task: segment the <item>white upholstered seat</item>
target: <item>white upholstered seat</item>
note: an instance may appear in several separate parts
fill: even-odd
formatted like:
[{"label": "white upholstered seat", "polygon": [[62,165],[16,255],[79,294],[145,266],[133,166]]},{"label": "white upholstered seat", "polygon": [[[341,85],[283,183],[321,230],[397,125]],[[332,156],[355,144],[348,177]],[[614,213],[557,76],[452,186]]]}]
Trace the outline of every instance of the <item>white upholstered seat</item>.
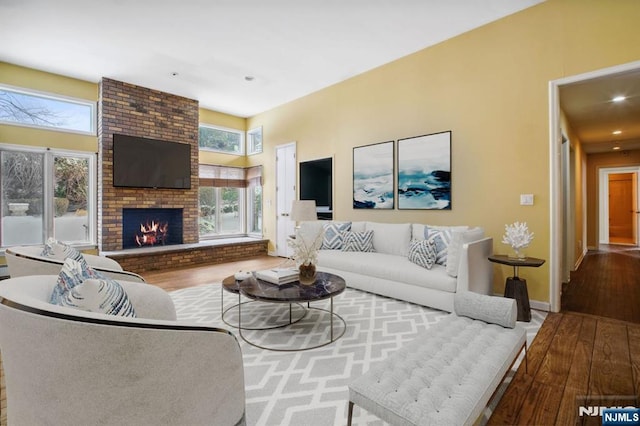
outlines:
[{"label": "white upholstered seat", "polygon": [[171,298],[162,289],[148,284],[120,281],[136,311],[137,318],[116,317],[52,305],[47,302],[58,276],[23,276],[0,281],[0,348],[5,372],[8,424],[45,424],[68,425],[90,424],[119,425],[125,424],[152,425],[227,425],[244,424],[245,400],[243,362],[240,347],[234,335],[225,330],[178,322]]}]

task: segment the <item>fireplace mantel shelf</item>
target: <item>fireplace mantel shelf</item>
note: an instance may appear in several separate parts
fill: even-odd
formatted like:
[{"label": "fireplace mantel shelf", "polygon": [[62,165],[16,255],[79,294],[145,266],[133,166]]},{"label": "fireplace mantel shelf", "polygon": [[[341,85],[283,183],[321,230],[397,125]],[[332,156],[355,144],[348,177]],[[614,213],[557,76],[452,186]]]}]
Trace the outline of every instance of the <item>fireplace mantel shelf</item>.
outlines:
[{"label": "fireplace mantel shelf", "polygon": [[247,237],[235,237],[231,238],[225,238],[208,240],[202,241],[198,243],[186,244],[161,245],[126,249],[117,251],[102,251],[100,254],[104,256],[112,257],[138,255],[145,255],[157,253],[176,252],[198,249],[215,246],[234,245],[239,245],[245,243],[253,243],[265,240],[261,238]]}]

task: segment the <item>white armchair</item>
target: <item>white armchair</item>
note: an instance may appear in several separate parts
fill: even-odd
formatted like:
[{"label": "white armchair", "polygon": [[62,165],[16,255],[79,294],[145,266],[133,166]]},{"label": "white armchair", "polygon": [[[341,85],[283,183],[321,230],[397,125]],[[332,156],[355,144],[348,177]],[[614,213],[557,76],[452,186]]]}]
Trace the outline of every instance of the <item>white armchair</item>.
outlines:
[{"label": "white armchair", "polygon": [[[31,275],[57,275],[61,270],[64,260],[51,257],[41,256],[43,246],[16,246],[5,249],[5,255],[10,277],[14,278],[17,277]],[[146,282],[141,276],[132,272],[124,271],[122,267],[114,260],[106,257],[88,254],[83,254],[83,256],[91,268],[99,271],[110,278],[117,280],[122,280],[136,282]]]},{"label": "white armchair", "polygon": [[120,281],[136,311],[138,318],[123,318],[52,305],[48,301],[58,276],[51,275],[11,278],[0,282],[0,347],[5,374],[8,424],[99,424],[110,425],[137,424],[141,425],[182,424],[236,425],[245,423],[245,398],[243,365],[240,347],[234,335],[225,330],[178,322],[171,298],[163,289],[147,284]]}]

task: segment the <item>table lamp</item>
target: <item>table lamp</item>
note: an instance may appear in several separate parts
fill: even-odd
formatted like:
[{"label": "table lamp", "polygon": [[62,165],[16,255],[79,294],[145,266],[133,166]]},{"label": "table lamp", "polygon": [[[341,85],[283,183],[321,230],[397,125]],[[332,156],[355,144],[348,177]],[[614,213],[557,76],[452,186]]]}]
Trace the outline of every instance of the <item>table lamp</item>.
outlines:
[{"label": "table lamp", "polygon": [[317,220],[316,204],[314,200],[293,200],[292,205],[290,216],[291,218],[296,224],[298,226],[300,222],[307,221],[313,221]]}]

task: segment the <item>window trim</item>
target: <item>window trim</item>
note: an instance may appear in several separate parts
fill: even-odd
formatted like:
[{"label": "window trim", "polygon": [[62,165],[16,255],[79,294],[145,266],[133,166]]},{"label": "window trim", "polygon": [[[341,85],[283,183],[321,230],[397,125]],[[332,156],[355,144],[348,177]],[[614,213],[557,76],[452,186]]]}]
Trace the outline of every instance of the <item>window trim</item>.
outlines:
[{"label": "window trim", "polygon": [[204,123],[199,123],[198,129],[202,127],[217,130],[224,131],[237,134],[240,136],[240,142],[239,144],[240,148],[240,152],[232,152],[216,149],[215,148],[201,147],[198,140],[198,145],[199,149],[204,151],[221,153],[230,155],[243,156],[245,155],[245,133],[241,130],[226,127]]},{"label": "window trim", "polygon": [[63,128],[59,127],[36,124],[10,121],[0,119],[0,124],[37,129],[41,129],[67,133],[93,136],[97,136],[97,102],[91,101],[84,99],[47,92],[0,83],[0,90],[12,92],[35,97],[44,98],[66,103],[82,105],[90,108],[90,130],[88,131]]},{"label": "window trim", "polygon": [[[263,136],[263,126],[259,126],[254,128],[247,131],[246,144],[247,145],[246,149],[247,155],[252,155],[259,154],[263,152],[263,148],[264,142],[262,141],[260,145],[260,150],[255,149],[254,144],[249,142],[252,140],[252,136],[259,133],[262,140]],[[251,148],[250,146],[251,143]]]},{"label": "window trim", "polygon": [[[43,147],[37,147],[12,144],[0,143],[0,150],[37,153],[43,154],[44,158],[43,195],[43,244],[50,237],[55,237],[54,232],[54,211],[53,207],[54,199],[54,172],[53,165],[55,156],[87,158],[88,162],[88,177],[89,193],[87,201],[89,220],[90,227],[87,241],[75,242],[69,243],[75,247],[96,247],[97,243],[97,154],[92,152],[71,150]],[[0,246],[2,250],[6,248],[5,246]]]}]

